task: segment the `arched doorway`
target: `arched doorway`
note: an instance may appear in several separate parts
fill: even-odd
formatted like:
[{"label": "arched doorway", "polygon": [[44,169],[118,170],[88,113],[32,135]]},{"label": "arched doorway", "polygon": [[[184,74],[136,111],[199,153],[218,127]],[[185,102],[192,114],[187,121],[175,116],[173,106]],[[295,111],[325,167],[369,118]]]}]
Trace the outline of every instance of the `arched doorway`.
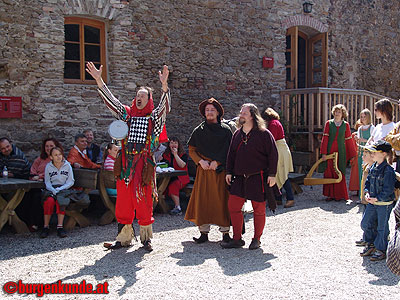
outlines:
[{"label": "arched doorway", "polygon": [[287,29],[286,36],[286,88],[293,89],[315,87],[327,87],[328,69],[328,57],[327,36],[327,32],[320,33],[320,32],[313,28],[305,26],[294,26]]}]

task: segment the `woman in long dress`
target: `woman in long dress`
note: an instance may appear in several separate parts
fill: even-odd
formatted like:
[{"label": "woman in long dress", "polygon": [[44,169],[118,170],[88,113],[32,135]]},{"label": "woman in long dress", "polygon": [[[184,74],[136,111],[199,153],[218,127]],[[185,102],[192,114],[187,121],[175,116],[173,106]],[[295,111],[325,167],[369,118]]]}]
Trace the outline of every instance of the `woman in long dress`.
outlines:
[{"label": "woman in long dress", "polygon": [[[329,120],[325,123],[325,126],[321,144],[321,150],[322,158],[326,161],[326,155],[338,152],[338,168],[342,174],[342,178],[341,182],[334,184],[325,184],[323,187],[323,195],[327,197],[327,201],[335,200],[337,201],[350,199],[349,198],[346,184],[345,173],[347,161],[356,156],[356,150],[353,143],[349,124],[345,120],[347,117],[347,111],[344,105],[338,104],[332,108],[333,119]],[[324,172],[324,178],[337,178],[337,174],[335,173],[333,165],[333,160],[329,159],[321,167]]]}]

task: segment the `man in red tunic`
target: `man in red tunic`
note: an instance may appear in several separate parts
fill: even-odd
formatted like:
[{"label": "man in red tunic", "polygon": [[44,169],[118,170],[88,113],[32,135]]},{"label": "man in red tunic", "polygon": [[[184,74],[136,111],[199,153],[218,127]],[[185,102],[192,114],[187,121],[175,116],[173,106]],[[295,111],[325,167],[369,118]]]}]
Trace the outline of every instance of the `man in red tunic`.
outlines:
[{"label": "man in red tunic", "polygon": [[275,210],[276,206],[274,194],[274,190],[279,194],[276,184],[275,177],[277,170],[278,153],[274,138],[270,132],[265,128],[265,123],[260,114],[257,107],[254,104],[248,103],[242,106],[239,119],[240,129],[236,131],[232,139],[229,150],[227,160],[227,170],[226,181],[230,188],[230,193],[228,204],[233,230],[233,240],[221,243],[222,248],[240,248],[246,243],[241,238],[243,222],[243,216],[241,209],[246,199],[250,199],[252,203],[254,214],[254,237],[248,249],[256,249],[260,247],[260,239],[264,228],[266,216],[266,198],[268,201],[270,210]]}]

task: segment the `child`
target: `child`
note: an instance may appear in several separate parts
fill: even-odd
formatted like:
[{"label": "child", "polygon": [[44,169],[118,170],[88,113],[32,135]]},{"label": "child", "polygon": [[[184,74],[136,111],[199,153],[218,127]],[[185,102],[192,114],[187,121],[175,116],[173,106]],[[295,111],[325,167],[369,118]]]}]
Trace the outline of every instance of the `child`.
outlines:
[{"label": "child", "polygon": [[[355,196],[359,196],[361,177],[359,177],[359,174],[362,173],[362,168],[360,173],[360,169],[362,166],[358,164],[358,160],[355,156],[354,158],[350,160],[351,170],[350,174],[349,187],[349,191],[354,191],[356,192]],[[352,141],[354,144],[354,148],[357,150],[360,160],[362,156],[362,149],[357,145],[356,140],[357,142],[357,130],[362,126],[361,119],[359,119],[354,126],[354,128],[356,132],[352,133]]]},{"label": "child", "polygon": [[118,154],[119,149],[118,145],[117,147],[114,143],[109,143],[106,148],[104,154],[103,161],[104,159],[103,169],[109,171],[113,171],[114,169],[114,164]]},{"label": "child", "polygon": [[[372,123],[372,118],[371,113],[369,109],[363,109],[360,113],[360,121],[362,126],[361,126],[357,129],[356,140],[357,144],[360,146],[365,146],[366,143],[371,136],[375,128],[375,127]],[[359,146],[358,151],[358,157],[357,161],[359,169],[359,178],[361,184],[361,181],[363,170],[362,166],[363,162],[363,148]]]},{"label": "child", "polygon": [[[371,152],[365,149],[364,151],[363,149],[363,154],[362,159],[364,164],[362,166],[362,176],[360,184],[360,199],[358,203],[363,204],[364,210],[365,212],[365,205],[369,203],[365,201],[365,191],[364,193],[365,184],[369,171],[374,162],[372,158],[372,156]],[[363,237],[361,240],[356,241],[356,245],[359,246],[363,247],[367,245],[368,244]]]},{"label": "child", "polygon": [[373,144],[366,146],[366,149],[372,152],[372,158],[374,162],[370,169],[365,185],[365,199],[368,203],[365,210],[361,223],[361,227],[364,232],[364,240],[368,243],[360,254],[362,256],[371,256],[370,261],[378,261],[386,258],[386,252],[388,243],[389,227],[388,223],[393,206],[394,200],[394,187],[396,179],[395,173],[392,167],[387,162],[391,154],[392,148],[388,142],[380,140]]},{"label": "child", "polygon": [[[104,159],[103,168],[104,170],[113,172],[114,171],[114,167],[117,156],[118,156],[119,148],[116,144],[112,143],[109,143],[106,147],[106,148],[104,152],[103,161]],[[111,196],[117,196],[117,192],[115,188],[106,187],[107,194]],[[111,185],[115,185],[115,179],[114,177],[112,181],[114,184]]]},{"label": "child", "polygon": [[45,172],[45,179],[46,191],[43,196],[44,201],[43,205],[44,209],[44,227],[40,237],[45,239],[49,234],[49,224],[51,216],[54,211],[54,206],[56,206],[56,211],[58,219],[57,232],[58,237],[63,238],[67,236],[63,226],[63,222],[65,214],[65,208],[69,203],[69,194],[65,193],[74,184],[74,180],[72,168],[69,162],[64,159],[62,150],[58,147],[53,147],[50,152],[50,157],[51,161],[46,165]]}]

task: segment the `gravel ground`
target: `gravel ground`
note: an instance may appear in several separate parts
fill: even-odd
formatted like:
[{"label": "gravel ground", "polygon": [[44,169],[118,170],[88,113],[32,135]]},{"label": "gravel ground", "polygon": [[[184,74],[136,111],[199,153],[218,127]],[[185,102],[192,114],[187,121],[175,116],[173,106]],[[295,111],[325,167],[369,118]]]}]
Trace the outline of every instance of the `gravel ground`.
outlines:
[{"label": "gravel ground", "polygon": [[[112,241],[116,233],[116,223],[101,227],[96,225],[71,231],[66,239],[58,239],[54,230],[47,239],[42,240],[35,234],[17,235],[6,230],[0,233],[1,252],[0,257],[0,269],[1,299],[21,298],[26,299],[36,299],[36,295],[5,295],[4,288],[5,282],[21,280],[25,283],[53,283],[60,280],[64,283],[80,283],[84,280],[94,285],[107,282],[109,294],[95,295],[68,294],[60,295],[43,295],[47,299],[226,299],[232,298],[241,299],[395,299],[399,293],[399,278],[391,273],[384,262],[373,262],[359,255],[361,248],[355,246],[354,241],[360,238],[362,233],[359,225],[362,217],[362,208],[354,203],[324,201],[321,186],[304,187],[304,193],[296,196],[296,206],[289,209],[279,207],[275,215],[268,213],[266,226],[261,240],[263,248],[252,251],[247,249],[253,234],[253,221],[251,213],[246,215],[245,249],[222,249],[219,244],[221,236],[216,227],[211,227],[210,242],[198,246],[191,238],[198,235],[196,227],[181,216],[155,215],[153,253],[146,253],[137,242],[132,247],[113,251],[104,251],[102,245],[104,241]],[[393,230],[394,222],[393,215],[389,223]]]}]

